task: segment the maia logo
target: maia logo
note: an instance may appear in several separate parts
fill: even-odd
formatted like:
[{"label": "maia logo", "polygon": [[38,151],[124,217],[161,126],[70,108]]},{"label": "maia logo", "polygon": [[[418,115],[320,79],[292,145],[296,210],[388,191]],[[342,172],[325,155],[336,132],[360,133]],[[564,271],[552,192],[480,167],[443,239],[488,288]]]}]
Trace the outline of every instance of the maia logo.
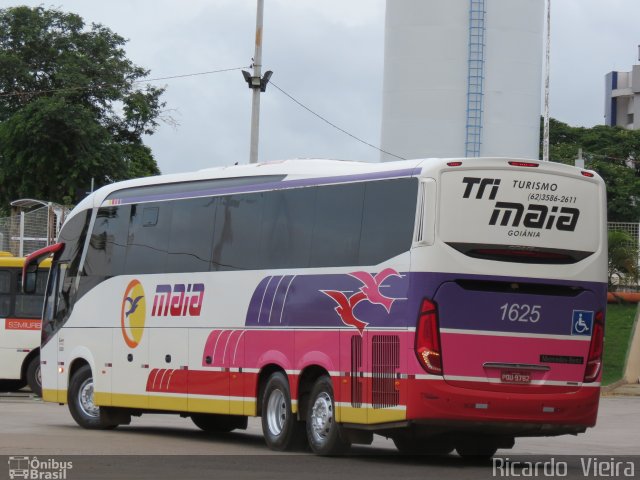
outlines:
[{"label": "maia logo", "polygon": [[146,306],[144,289],[138,280],[132,280],[127,287],[122,301],[121,312],[121,325],[123,337],[127,345],[131,348],[136,348],[141,341],[146,320]]}]

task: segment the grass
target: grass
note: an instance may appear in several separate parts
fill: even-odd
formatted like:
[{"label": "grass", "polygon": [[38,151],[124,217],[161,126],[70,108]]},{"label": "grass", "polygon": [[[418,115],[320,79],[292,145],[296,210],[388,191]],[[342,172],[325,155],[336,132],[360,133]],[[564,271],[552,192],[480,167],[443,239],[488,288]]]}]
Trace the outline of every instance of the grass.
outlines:
[{"label": "grass", "polygon": [[622,379],[624,365],[630,341],[631,332],[636,314],[637,306],[634,302],[634,304],[609,304],[607,310],[606,319],[602,385],[607,385]]}]

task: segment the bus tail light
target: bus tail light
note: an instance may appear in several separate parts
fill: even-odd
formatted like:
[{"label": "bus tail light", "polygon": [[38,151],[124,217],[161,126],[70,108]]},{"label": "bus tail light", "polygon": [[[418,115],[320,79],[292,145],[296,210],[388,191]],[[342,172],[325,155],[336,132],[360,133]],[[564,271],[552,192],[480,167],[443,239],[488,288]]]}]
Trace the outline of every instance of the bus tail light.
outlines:
[{"label": "bus tail light", "polygon": [[437,305],[428,299],[424,299],[421,306],[416,333],[416,342],[415,346],[416,354],[420,363],[427,372],[434,375],[442,375],[442,361],[441,348],[437,310]]},{"label": "bus tail light", "polygon": [[586,383],[591,383],[596,381],[600,373],[602,365],[603,346],[604,340],[604,315],[603,311],[596,312],[594,323],[589,351],[589,354],[586,366],[584,381]]},{"label": "bus tail light", "polygon": [[531,162],[513,161],[509,161],[508,164],[512,166],[521,167],[539,167],[538,163]]}]

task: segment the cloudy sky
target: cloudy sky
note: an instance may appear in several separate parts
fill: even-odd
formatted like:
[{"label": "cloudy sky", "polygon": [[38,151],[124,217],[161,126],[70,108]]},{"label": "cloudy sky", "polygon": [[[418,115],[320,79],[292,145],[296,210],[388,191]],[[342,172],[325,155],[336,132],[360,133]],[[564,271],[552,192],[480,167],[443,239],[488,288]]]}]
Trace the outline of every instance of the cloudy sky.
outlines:
[{"label": "cloudy sky", "polygon": [[[381,119],[385,0],[266,0],[263,67],[274,71],[272,81],[316,112],[351,133],[375,145],[379,144]],[[151,70],[152,78],[248,66],[254,51],[256,0],[58,0],[54,6],[80,14],[87,22],[102,23],[129,40],[126,51],[136,64]],[[603,123],[604,75],[611,70],[628,71],[638,59],[640,0],[552,0],[552,66],[551,115],[572,125],[590,126]],[[167,114],[177,121],[178,125],[163,124],[153,136],[146,138],[164,174],[248,161],[251,94],[239,71],[220,73],[158,82],[166,88]],[[274,88],[262,96],[260,161],[286,158],[323,157],[378,162],[379,153],[320,121]],[[1,0],[0,6],[41,5],[42,1]]]}]

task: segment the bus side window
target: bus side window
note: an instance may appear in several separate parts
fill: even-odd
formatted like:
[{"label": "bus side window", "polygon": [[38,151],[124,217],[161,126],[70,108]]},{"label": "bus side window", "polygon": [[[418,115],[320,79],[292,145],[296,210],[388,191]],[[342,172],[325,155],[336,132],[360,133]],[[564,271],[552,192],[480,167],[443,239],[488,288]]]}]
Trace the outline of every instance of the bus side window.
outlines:
[{"label": "bus side window", "polygon": [[3,269],[0,273],[0,317],[6,317],[11,315],[11,272]]},{"label": "bus side window", "polygon": [[46,285],[49,269],[45,268],[40,268],[34,278],[36,284],[32,294],[23,294],[20,289],[22,276],[22,272],[18,271],[16,277],[16,291],[15,310],[14,315],[18,318],[40,318],[42,313],[43,301],[43,297]]},{"label": "bus side window", "polygon": [[314,216],[315,220],[312,239],[310,267],[331,267],[355,265],[357,264],[361,232],[363,201],[365,188],[363,183],[355,184],[318,187]]},{"label": "bus side window", "polygon": [[117,275],[123,274],[126,254],[126,248],[131,206],[125,206],[103,207],[98,210],[91,235],[83,268],[84,274],[89,278],[84,280],[88,285],[81,290],[88,290],[102,281]]},{"label": "bus side window", "polygon": [[173,205],[167,262],[167,273],[192,272],[204,272],[210,270],[212,257],[213,243],[213,233],[218,199],[209,197],[175,201]]},{"label": "bus side window", "polygon": [[126,259],[124,267],[124,274],[143,274],[166,273],[166,267],[171,225],[172,208],[173,202],[160,202],[158,203],[131,205],[131,209],[127,243]]},{"label": "bus side window", "polygon": [[250,270],[263,268],[264,263],[259,254],[259,245],[261,234],[262,213],[264,202],[262,193],[232,195],[221,197],[218,202],[215,220],[213,262],[213,270],[225,271],[236,270]]},{"label": "bus side window", "polygon": [[261,236],[257,247],[260,251],[260,258],[264,260],[263,268],[309,268],[311,244],[314,221],[314,210],[317,188],[307,188],[269,192],[264,194],[264,204],[262,220]]},{"label": "bus side window", "polygon": [[366,186],[364,209],[362,223],[362,232],[359,251],[359,265],[374,265],[408,251],[411,246],[415,220],[415,213],[417,200],[418,180],[414,178],[369,182]]}]

